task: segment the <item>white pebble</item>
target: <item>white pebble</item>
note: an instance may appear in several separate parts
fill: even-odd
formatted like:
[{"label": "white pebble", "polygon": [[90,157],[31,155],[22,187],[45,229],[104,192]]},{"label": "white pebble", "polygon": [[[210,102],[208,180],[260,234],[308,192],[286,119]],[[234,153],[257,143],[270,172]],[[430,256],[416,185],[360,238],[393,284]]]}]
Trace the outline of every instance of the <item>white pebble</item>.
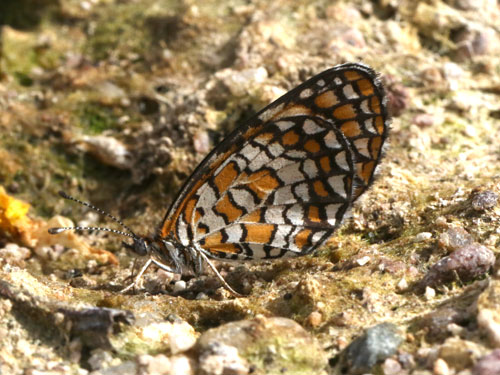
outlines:
[{"label": "white pebble", "polygon": [[174,285],[173,292],[176,293],[180,292],[186,289],[186,282],[182,280],[178,280],[180,281],[176,281]]},{"label": "white pebble", "polygon": [[430,239],[431,237],[432,239],[432,233],[428,232],[421,232],[417,234],[414,239],[414,242],[422,242]]},{"label": "white pebble", "polygon": [[362,266],[366,264],[370,261],[370,257],[369,256],[365,256],[363,257],[358,259],[355,261],[359,264],[358,265]]}]

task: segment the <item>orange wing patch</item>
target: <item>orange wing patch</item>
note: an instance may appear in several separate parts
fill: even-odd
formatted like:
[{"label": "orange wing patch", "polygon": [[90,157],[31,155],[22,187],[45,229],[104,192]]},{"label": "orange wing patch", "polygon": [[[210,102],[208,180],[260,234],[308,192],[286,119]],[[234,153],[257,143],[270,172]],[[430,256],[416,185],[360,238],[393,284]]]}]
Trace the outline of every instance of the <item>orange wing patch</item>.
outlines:
[{"label": "orange wing patch", "polygon": [[319,208],[316,206],[310,206],[308,211],[308,217],[310,221],[319,223],[321,220],[319,216]]},{"label": "orange wing patch", "polygon": [[362,78],[361,76],[358,72],[351,70],[349,70],[344,73],[344,74],[346,78],[350,81],[353,81]]},{"label": "orange wing patch", "polygon": [[236,178],[238,176],[238,172],[235,168],[236,162],[230,162],[215,176],[214,181],[220,194],[226,190]]},{"label": "orange wing patch", "polygon": [[271,237],[276,225],[271,224],[245,224],[244,226],[246,230],[246,235],[245,242],[252,243],[256,243],[265,244],[270,243]]},{"label": "orange wing patch", "polygon": [[309,237],[311,234],[312,233],[310,229],[302,229],[295,237],[295,244],[299,249],[303,249],[305,246],[309,244]]},{"label": "orange wing patch", "polygon": [[263,171],[256,172],[248,176],[248,182],[249,180],[248,186],[260,199],[264,199],[266,197],[274,190],[279,186],[279,182],[275,178],[270,175],[268,171],[262,170]]},{"label": "orange wing patch", "polygon": [[255,210],[246,215],[242,218],[242,222],[246,222],[257,223],[261,222],[262,213],[262,209],[259,209]]},{"label": "orange wing patch", "polygon": [[376,114],[380,114],[380,100],[375,96],[374,95],[371,99],[371,108]]},{"label": "orange wing patch", "polygon": [[225,194],[223,198],[217,203],[216,208],[217,211],[222,214],[225,215],[228,221],[233,222],[238,218],[243,215],[243,211],[240,209],[234,206],[232,202],[229,199],[229,198],[228,194]]},{"label": "orange wing patch", "polygon": [[321,168],[325,173],[329,173],[331,171],[331,167],[330,160],[328,156],[325,156],[320,159],[320,164]]},{"label": "orange wing patch", "polygon": [[320,151],[320,146],[318,142],[312,139],[305,143],[304,147],[307,151],[311,153],[315,153]]},{"label": "orange wing patch", "polygon": [[207,248],[204,246],[202,247],[209,251],[213,253],[218,253],[216,252],[223,253],[228,253],[232,254],[239,253],[241,249],[234,244],[230,243],[220,243],[220,244]]},{"label": "orange wing patch", "polygon": [[336,96],[333,92],[332,90],[329,90],[325,92],[316,97],[314,101],[316,105],[320,108],[329,108],[333,106],[338,103],[338,100]]},{"label": "orange wing patch", "polygon": [[282,110],[272,117],[272,120],[275,121],[285,117],[289,117],[305,115],[312,115],[313,113],[311,109],[307,107],[302,105],[298,105],[294,103],[290,103],[287,107]]},{"label": "orange wing patch", "polygon": [[341,126],[341,130],[344,134],[348,138],[357,136],[361,134],[360,124],[356,121],[349,121],[344,123]]},{"label": "orange wing patch", "polygon": [[319,196],[322,197],[327,197],[328,195],[328,193],[324,185],[321,181],[317,180],[318,181],[315,181],[313,185],[315,193]]},{"label": "orange wing patch", "polygon": [[298,134],[294,131],[292,130],[283,135],[282,138],[282,142],[284,146],[290,146],[295,144],[298,142],[299,138]]},{"label": "orange wing patch", "polygon": [[368,183],[373,171],[373,170],[375,166],[375,160],[374,162],[373,160],[363,164],[361,173],[360,174],[361,177],[365,183]]},{"label": "orange wing patch", "polygon": [[333,111],[333,115],[335,118],[344,120],[345,119],[351,119],[356,117],[356,113],[355,110],[351,104],[346,104],[337,108]]},{"label": "orange wing patch", "polygon": [[369,96],[374,94],[374,89],[373,85],[369,80],[365,79],[362,79],[356,82],[360,91],[363,96]]},{"label": "orange wing patch", "polygon": [[373,159],[378,159],[378,158],[380,154],[380,150],[382,143],[382,137],[378,136],[379,137],[374,137],[371,141],[371,154]]}]

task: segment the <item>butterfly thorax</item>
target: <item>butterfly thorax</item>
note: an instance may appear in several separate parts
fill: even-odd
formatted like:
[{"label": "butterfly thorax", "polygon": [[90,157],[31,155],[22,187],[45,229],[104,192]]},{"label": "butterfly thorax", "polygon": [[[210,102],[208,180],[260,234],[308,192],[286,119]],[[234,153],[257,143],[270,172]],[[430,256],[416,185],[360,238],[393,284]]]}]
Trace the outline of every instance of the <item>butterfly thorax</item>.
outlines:
[{"label": "butterfly thorax", "polygon": [[195,248],[191,246],[185,246],[172,236],[165,238],[156,235],[153,239],[146,238],[142,241],[146,242],[148,255],[164,265],[164,269],[171,272],[181,274],[192,274],[197,275],[201,274],[204,268],[204,264],[203,259]]}]

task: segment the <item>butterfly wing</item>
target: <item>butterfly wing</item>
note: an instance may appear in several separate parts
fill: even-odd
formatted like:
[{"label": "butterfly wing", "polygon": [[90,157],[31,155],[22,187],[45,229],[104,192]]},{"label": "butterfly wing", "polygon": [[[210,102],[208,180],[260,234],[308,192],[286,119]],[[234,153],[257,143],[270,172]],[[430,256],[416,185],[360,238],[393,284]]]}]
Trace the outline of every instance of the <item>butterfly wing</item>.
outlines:
[{"label": "butterfly wing", "polygon": [[382,146],[387,136],[387,117],[384,92],[373,71],[362,64],[345,64],[325,71],[305,82],[271,104],[233,132],[208,155],[196,169],[167,213],[161,229],[160,236],[173,238],[186,246],[199,246],[217,257],[228,258],[261,259],[308,253],[324,243],[338,226],[354,200],[362,194],[372,181],[375,169],[380,159]]}]

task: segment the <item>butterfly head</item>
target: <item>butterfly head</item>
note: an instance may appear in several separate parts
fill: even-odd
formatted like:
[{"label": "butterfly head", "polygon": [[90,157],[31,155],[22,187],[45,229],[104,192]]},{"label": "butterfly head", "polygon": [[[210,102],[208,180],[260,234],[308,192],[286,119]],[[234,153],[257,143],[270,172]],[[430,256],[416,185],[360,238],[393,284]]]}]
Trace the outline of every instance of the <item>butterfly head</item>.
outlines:
[{"label": "butterfly head", "polygon": [[132,244],[127,243],[129,242],[122,241],[123,246],[139,256],[145,256],[149,254],[150,252],[150,243],[149,239],[142,237],[134,237],[133,240]]}]

